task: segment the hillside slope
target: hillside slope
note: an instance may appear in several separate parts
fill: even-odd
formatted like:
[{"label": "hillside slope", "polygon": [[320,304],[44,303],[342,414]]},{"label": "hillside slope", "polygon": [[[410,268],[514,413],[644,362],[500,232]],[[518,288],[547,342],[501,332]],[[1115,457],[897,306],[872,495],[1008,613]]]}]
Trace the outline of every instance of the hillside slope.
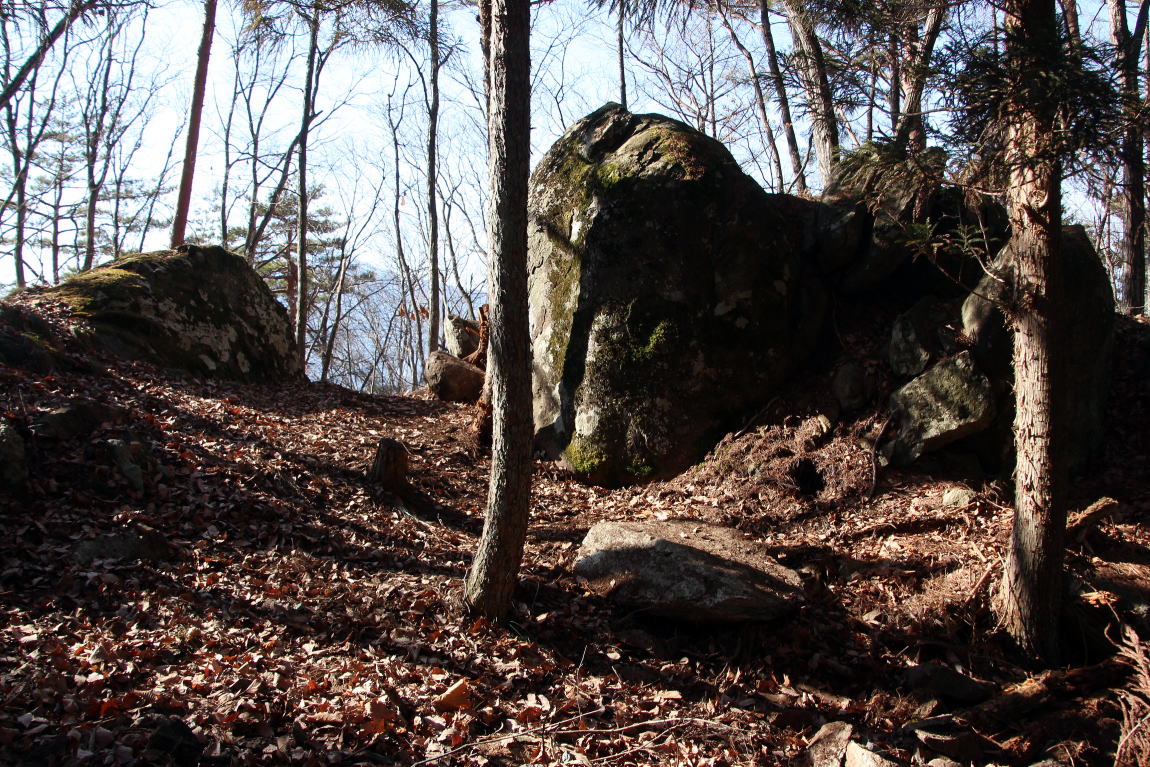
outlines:
[{"label": "hillside slope", "polygon": [[[514,617],[501,627],[465,615],[458,595],[481,522],[487,464],[468,452],[466,408],[415,397],[378,398],[317,384],[247,385],[181,378],[143,364],[92,359],[70,333],[66,310],[47,299],[22,295],[12,301],[38,327],[36,364],[0,364],[0,413],[24,444],[30,479],[24,493],[12,481],[0,494],[0,764],[68,764],[792,764],[825,722],[848,722],[857,743],[898,763],[948,754],[971,763],[1031,764],[1046,759],[1112,765],[1122,718],[1117,691],[1133,677],[1124,656],[1109,657],[1098,628],[1123,622],[1144,630],[1150,595],[1150,454],[1146,443],[1150,341],[1145,324],[1122,323],[1108,464],[1075,487],[1080,507],[1107,493],[1123,501],[1118,513],[1074,545],[1068,560],[1075,576],[1076,667],[1037,678],[1014,660],[985,606],[1001,565],[1011,514],[1000,482],[964,482],[875,467],[870,446],[883,424],[873,412],[825,433],[813,427],[809,397],[780,398],[686,474],[672,481],[613,491],[574,484],[545,462],[537,465],[531,532]],[[615,609],[568,574],[579,540],[596,520],[669,517],[723,522],[767,543],[803,577],[807,603],[789,622],[731,630],[661,624]],[[421,497],[402,502],[364,479],[376,442],[383,436],[401,440],[410,451],[411,480]],[[926,720],[940,730],[928,738],[905,726]]]}]

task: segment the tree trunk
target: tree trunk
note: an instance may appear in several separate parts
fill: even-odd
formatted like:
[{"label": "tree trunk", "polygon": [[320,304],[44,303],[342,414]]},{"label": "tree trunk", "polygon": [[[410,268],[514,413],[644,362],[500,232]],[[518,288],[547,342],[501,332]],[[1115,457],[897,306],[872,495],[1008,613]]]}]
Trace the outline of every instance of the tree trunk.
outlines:
[{"label": "tree trunk", "polygon": [[1121,154],[1123,169],[1122,216],[1124,223],[1123,252],[1127,278],[1124,295],[1131,315],[1146,314],[1146,243],[1146,194],[1143,126],[1137,117],[1141,99],[1139,83],[1139,54],[1141,35],[1132,35],[1128,26],[1126,0],[1108,0],[1111,25],[1111,39],[1115,47],[1116,65],[1125,112],[1124,126],[1121,141]]},{"label": "tree trunk", "polygon": [[320,382],[327,383],[337,334],[343,318],[343,295],[345,287],[346,272],[350,259],[349,254],[343,253],[340,260],[335,289],[335,308],[334,315],[329,328],[325,346],[322,357]]},{"label": "tree trunk", "polygon": [[198,56],[189,117],[184,161],[178,193],[177,203],[173,219],[171,243],[172,248],[184,243],[185,233],[188,218],[198,147],[198,141],[207,81],[209,57],[214,33],[217,0],[204,0],[204,22]]},{"label": "tree trunk", "polygon": [[308,209],[307,162],[308,136],[313,113],[314,85],[320,21],[318,9],[313,8],[310,16],[306,18],[309,28],[309,38],[302,114],[298,148],[298,189],[296,281],[297,291],[296,314],[294,318],[297,349],[301,362],[306,365],[306,334],[309,297],[308,270]]},{"label": "tree trunk", "polygon": [[493,0],[490,46],[491,94],[488,102],[493,106],[489,123],[489,178],[490,188],[489,243],[492,255],[491,277],[492,327],[489,343],[488,373],[491,383],[493,415],[493,442],[490,483],[484,528],[465,587],[465,602],[473,609],[492,618],[505,615],[510,607],[525,542],[530,500],[532,417],[530,386],[530,352],[527,315],[527,190],[530,155],[530,64],[529,60],[530,0]]},{"label": "tree trunk", "polygon": [[780,156],[769,117],[766,100],[752,54],[738,37],[723,7],[718,5],[720,18],[732,42],[740,52],[747,65],[748,73],[755,95],[760,119],[766,138],[767,147],[771,157],[772,166],[777,180],[776,189],[780,192],[784,191],[784,180]]},{"label": "tree trunk", "polygon": [[1056,664],[1059,654],[1058,625],[1063,592],[1062,572],[1063,544],[1066,521],[1064,463],[1062,459],[1062,369],[1054,361],[1061,345],[1062,279],[1059,249],[1061,234],[1061,164],[1055,99],[1042,97],[1039,78],[1058,69],[1056,60],[1061,54],[1054,0],[1010,0],[1004,7],[1007,64],[1015,81],[1011,93],[1031,95],[1006,107],[1007,137],[1005,152],[1009,178],[1006,196],[1013,234],[1008,245],[1015,258],[1014,345],[1016,465],[1014,526],[997,606],[1002,624],[1026,653]]},{"label": "tree trunk", "polygon": [[628,109],[628,103],[625,60],[625,12],[623,0],[619,0],[616,21],[616,48],[620,93],[620,103],[623,109]]},{"label": "tree trunk", "polygon": [[938,5],[930,8],[927,12],[922,32],[918,33],[917,22],[910,22],[912,37],[903,50],[906,61],[899,67],[903,105],[895,138],[895,143],[913,153],[920,152],[926,148],[926,127],[922,112],[922,100],[931,57],[941,30],[949,5]]},{"label": "tree trunk", "polygon": [[797,55],[796,65],[807,96],[808,110],[811,116],[815,152],[824,188],[833,177],[833,170],[838,160],[840,145],[833,96],[830,87],[822,45],[817,36],[813,20],[806,5],[798,0],[782,0],[791,28]]},{"label": "tree trunk", "polygon": [[760,0],[760,30],[766,51],[768,64],[778,103],[793,172],[793,182],[797,191],[802,194],[808,191],[805,175],[805,168],[794,127],[785,83],[778,60],[778,56],[771,29],[768,0]]},{"label": "tree trunk", "polygon": [[436,168],[437,154],[437,137],[439,102],[439,75],[438,0],[430,0],[429,14],[430,100],[428,115],[427,176],[428,228],[428,254],[430,270],[430,288],[428,342],[429,354],[439,349],[440,323],[440,296],[438,206],[436,194],[437,174]]}]

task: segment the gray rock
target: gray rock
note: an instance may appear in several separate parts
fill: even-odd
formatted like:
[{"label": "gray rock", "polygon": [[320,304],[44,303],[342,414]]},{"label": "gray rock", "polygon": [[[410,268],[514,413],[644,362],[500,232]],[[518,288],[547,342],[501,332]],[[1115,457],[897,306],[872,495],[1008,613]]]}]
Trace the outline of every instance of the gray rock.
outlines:
[{"label": "gray rock", "polygon": [[853,727],[849,723],[836,721],[824,724],[814,735],[808,745],[804,761],[808,767],[841,767],[844,755],[853,733]]},{"label": "gray rock", "polygon": [[944,354],[955,350],[953,343],[943,343],[949,317],[947,309],[934,298],[928,295],[894,320],[888,351],[889,362],[893,371],[900,376],[916,376],[923,372],[931,361],[939,358]]},{"label": "gray rock", "polygon": [[946,490],[943,494],[941,501],[942,508],[953,509],[969,507],[976,502],[978,498],[978,494],[969,488],[963,487],[953,487]]},{"label": "gray rock", "polygon": [[603,522],[591,527],[579,550],[574,572],[589,582],[592,588],[614,600],[652,615],[695,622],[738,622],[770,619],[795,609],[802,599],[800,577],[771,558],[765,546],[747,540],[738,530],[695,522],[672,521],[664,522]]},{"label": "gray rock", "polygon": [[[1063,314],[1068,324],[1066,342],[1060,351],[1062,364],[1074,373],[1066,378],[1068,393],[1068,459],[1072,470],[1080,472],[1100,456],[1103,442],[1115,319],[1114,299],[1109,279],[1099,257],[1081,226],[1065,226],[1061,247],[1070,310]],[[1012,439],[1013,401],[1012,339],[999,305],[1009,294],[1013,279],[1013,254],[1008,246],[991,264],[987,273],[961,307],[964,333],[972,343],[975,356],[981,369],[1000,383],[1000,423],[995,429],[997,438],[1008,443]],[[1011,444],[997,445],[997,451],[1009,453]]]},{"label": "gray rock", "polygon": [[115,465],[131,488],[137,492],[142,492],[144,488],[143,470],[135,461],[133,446],[125,440],[119,439],[108,439],[107,445],[111,453]]},{"label": "gray rock", "polygon": [[853,264],[860,257],[860,249],[865,245],[869,246],[869,233],[870,219],[869,214],[855,206],[841,206],[822,204],[818,206],[814,222],[816,229],[817,246],[815,256],[820,272],[824,274],[833,274]]},{"label": "gray rock", "polygon": [[425,371],[425,376],[429,389],[439,398],[446,401],[465,402],[470,403],[478,400],[482,391],[485,373],[477,367],[442,351],[436,351],[429,356]]},{"label": "gray rock", "polygon": [[856,411],[866,406],[870,401],[873,395],[874,386],[868,375],[864,365],[855,361],[848,361],[839,366],[835,371],[831,381],[831,390],[843,411]]},{"label": "gray rock", "polygon": [[3,485],[5,492],[23,493],[27,489],[29,476],[24,440],[14,426],[5,419],[0,418],[0,481]]},{"label": "gray rock", "polygon": [[77,335],[103,354],[131,357],[205,376],[241,380],[279,380],[303,378],[303,369],[287,314],[258,273],[241,257],[221,248],[189,245],[177,250],[125,256],[96,269],[73,276],[59,285],[38,290],[68,303],[74,315],[87,321],[92,331]]},{"label": "gray rock", "polygon": [[453,315],[449,315],[444,326],[445,345],[447,350],[451,355],[461,359],[471,354],[477,350],[479,342],[479,326],[477,322]]},{"label": "gray rock", "polygon": [[723,145],[678,121],[656,115],[633,115],[617,105],[607,105],[575,124],[542,159],[531,179],[529,239],[529,304],[533,359],[533,411],[538,447],[593,483],[614,484],[677,473],[695,461],[715,442],[731,418],[765,402],[812,349],[824,315],[825,293],[800,256],[816,203],[782,195],[767,195],[740,168]]},{"label": "gray rock", "polygon": [[894,440],[885,447],[884,454],[895,464],[909,464],[926,452],[936,450],[982,430],[990,425],[995,415],[995,404],[990,381],[978,370],[970,353],[963,352],[941,362],[891,395],[890,405],[897,427]]},{"label": "gray rock", "polygon": [[844,767],[898,767],[897,763],[885,758],[855,742],[851,742],[847,746],[845,752]]},{"label": "gray rock", "polygon": [[120,531],[78,543],[74,550],[74,557],[80,564],[87,565],[98,560],[126,561],[139,560],[150,562],[161,562],[171,560],[177,552],[163,534],[152,528],[141,525],[135,528]]}]

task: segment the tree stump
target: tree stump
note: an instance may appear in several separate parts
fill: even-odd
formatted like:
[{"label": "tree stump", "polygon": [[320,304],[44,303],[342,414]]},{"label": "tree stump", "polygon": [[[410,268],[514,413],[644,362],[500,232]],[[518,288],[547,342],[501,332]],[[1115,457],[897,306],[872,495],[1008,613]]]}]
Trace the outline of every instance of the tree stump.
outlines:
[{"label": "tree stump", "polygon": [[486,365],[490,325],[488,305],[485,304],[479,308],[479,337],[478,348],[471,354],[463,358],[465,362],[472,364],[482,370],[486,370]]},{"label": "tree stump", "polygon": [[408,457],[406,447],[399,441],[385,437],[378,443],[373,463],[367,474],[369,480],[387,490],[397,492],[405,490],[408,486],[406,478],[408,467]]}]

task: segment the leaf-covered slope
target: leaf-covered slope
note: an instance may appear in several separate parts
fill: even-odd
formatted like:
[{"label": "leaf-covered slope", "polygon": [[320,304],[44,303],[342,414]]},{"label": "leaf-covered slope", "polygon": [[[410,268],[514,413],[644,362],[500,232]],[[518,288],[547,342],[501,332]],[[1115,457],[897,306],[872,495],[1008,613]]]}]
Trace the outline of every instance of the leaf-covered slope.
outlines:
[{"label": "leaf-covered slope", "polygon": [[[514,616],[502,627],[464,615],[457,599],[481,521],[486,465],[465,451],[467,409],[418,398],[376,398],[329,386],[233,384],[181,378],[140,363],[91,361],[69,331],[71,312],[44,297],[22,296],[20,309],[34,313],[56,360],[51,374],[0,363],[0,415],[26,444],[27,494],[0,491],[0,764],[38,764],[199,763],[406,764],[439,757],[439,764],[792,764],[825,721],[850,722],[856,742],[903,763],[925,748],[905,724],[971,708],[940,689],[960,673],[994,701],[1005,686],[1029,676],[1004,651],[982,606],[1008,530],[1010,513],[991,484],[958,497],[956,484],[913,474],[878,474],[872,496],[868,440],[881,426],[873,414],[828,430],[809,422],[816,407],[801,398],[781,400],[694,470],[673,481],[613,492],[574,484],[546,463],[537,464],[531,533]],[[801,572],[807,606],[791,621],[724,631],[649,622],[604,602],[571,575],[573,553],[587,528],[598,520],[667,517],[726,523],[773,547],[780,560]],[[1118,738],[1111,663],[979,730],[1000,745],[976,739],[985,761],[1025,764],[1068,751],[1081,763],[1106,764]],[[1122,616],[1146,584],[1146,485],[1070,562],[1097,602],[1112,601]],[[404,502],[368,484],[363,476],[381,435],[407,444],[416,495]],[[1145,461],[1133,458],[1126,473],[1107,474],[1115,494],[1145,479]],[[86,418],[67,422],[53,415],[82,403]],[[791,472],[797,458],[807,460],[807,474]]]}]

